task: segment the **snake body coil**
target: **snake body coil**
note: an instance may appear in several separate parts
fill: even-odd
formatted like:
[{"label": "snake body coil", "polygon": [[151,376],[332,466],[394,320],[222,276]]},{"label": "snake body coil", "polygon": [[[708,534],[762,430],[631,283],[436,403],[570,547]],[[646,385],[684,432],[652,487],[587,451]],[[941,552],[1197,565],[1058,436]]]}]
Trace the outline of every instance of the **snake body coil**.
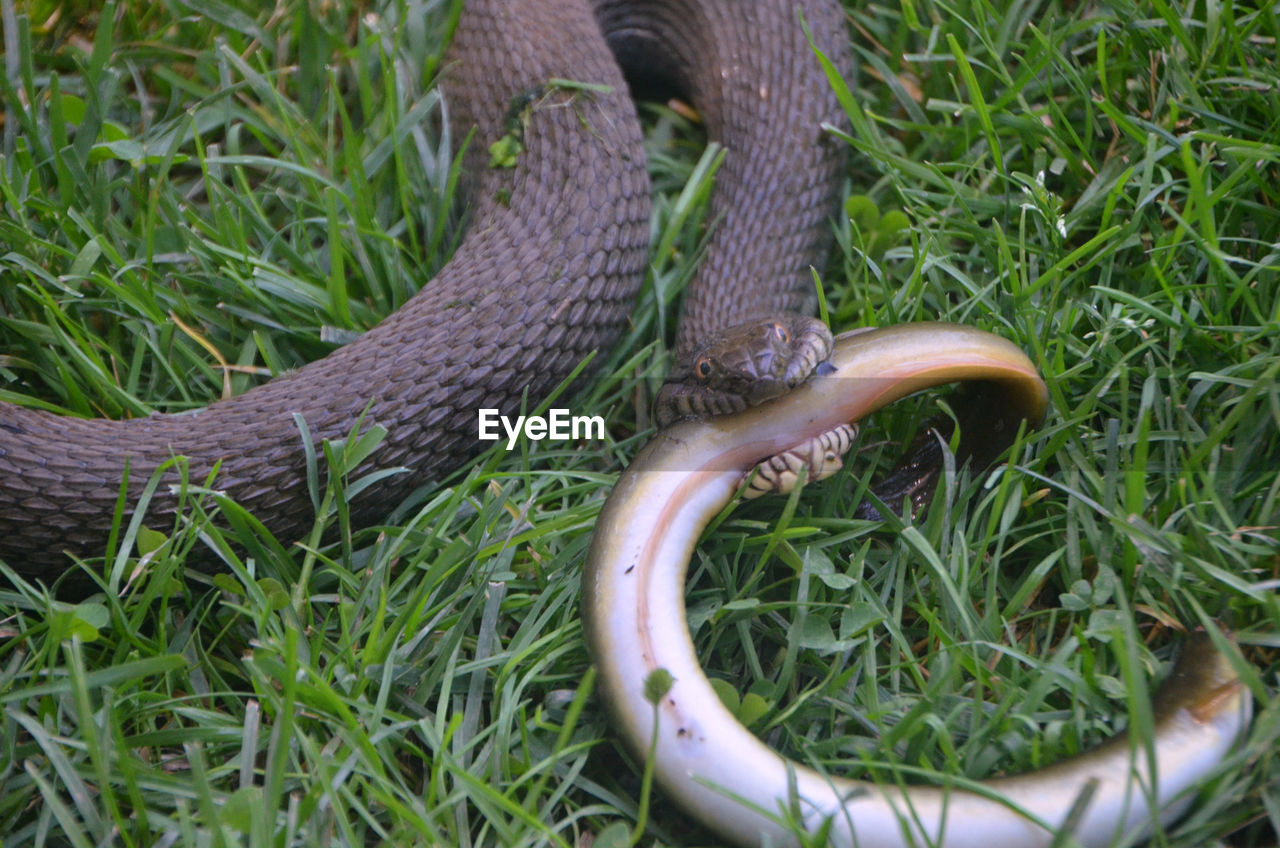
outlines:
[{"label": "snake body coil", "polygon": [[[397,312],[361,338],[311,365],[196,413],[120,421],[76,419],[0,403],[0,557],[23,576],[52,579],[68,565],[66,554],[101,556],[127,466],[131,504],[156,469],[176,455],[189,458],[189,479],[201,482],[219,465],[215,483],[285,541],[300,536],[314,519],[306,487],[305,454],[294,415],[302,415],[314,440],[345,438],[358,419],[387,428],[388,437],[357,473],[398,466],[409,468],[362,493],[351,506],[353,522],[368,524],[417,487],[457,467],[483,446],[475,438],[478,407],[517,412],[524,396],[536,403],[589,354],[610,347],[624,324],[644,274],[648,233],[649,187],[638,125],[619,64],[631,75],[676,86],[694,100],[713,138],[728,148],[711,211],[717,223],[698,279],[691,284],[677,343],[681,349],[708,333],[768,312],[810,308],[810,267],[825,251],[841,161],[838,149],[823,137],[822,123],[836,120],[839,112],[800,23],[803,15],[819,48],[842,64],[848,44],[839,8],[827,0],[751,2],[597,2],[594,9],[584,0],[470,0],[459,20],[443,81],[458,139],[475,126],[467,166],[472,175],[469,229],[456,254],[435,280]],[[486,167],[488,146],[508,131],[504,121],[513,104],[531,95],[517,163],[511,170]],[[148,521],[164,527],[178,499],[162,484],[150,505]]]}]

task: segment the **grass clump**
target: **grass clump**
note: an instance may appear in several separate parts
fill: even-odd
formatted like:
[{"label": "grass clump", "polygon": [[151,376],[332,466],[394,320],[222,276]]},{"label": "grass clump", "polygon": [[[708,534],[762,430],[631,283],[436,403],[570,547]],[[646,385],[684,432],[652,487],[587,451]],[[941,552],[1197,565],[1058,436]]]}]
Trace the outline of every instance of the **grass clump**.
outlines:
[{"label": "grass clump", "polygon": [[[1159,676],[1184,627],[1230,625],[1257,711],[1247,743],[1223,763],[1187,819],[1155,834],[1155,845],[1273,845],[1280,826],[1280,603],[1280,248],[1280,91],[1271,11],[1187,3],[1067,5],[1041,3],[860,5],[848,11],[860,74],[847,85],[850,200],[837,226],[839,254],[822,280],[838,327],[938,319],[973,324],[1016,340],[1049,378],[1054,411],[1008,468],[953,480],[927,515],[900,533],[850,518],[869,468],[887,465],[933,407],[906,403],[873,421],[855,470],[808,489],[783,520],[769,502],[739,508],[705,542],[691,567],[690,618],[701,657],[770,744],[821,766],[894,779],[894,768],[980,777],[1046,765],[1112,734]],[[623,762],[592,692],[579,624],[578,575],[601,499],[648,432],[645,407],[675,315],[656,295],[687,279],[714,151],[682,157],[670,136],[682,119],[662,111],[648,136],[658,184],[653,285],[639,303],[634,327],[574,409],[608,417],[607,444],[528,443],[487,457],[394,511],[385,524],[330,547],[263,538],[246,514],[227,531],[199,521],[155,549],[147,572],[73,605],[21,584],[0,594],[0,829],[9,844],[327,844],[574,845],[590,836],[626,840],[635,820],[649,822],[640,844],[707,843],[660,795],[642,812],[639,772]],[[445,3],[255,7],[200,3],[78,5],[0,0],[6,46],[0,157],[0,399],[70,414],[128,416],[195,408],[321,355],[400,305],[443,264],[457,235],[447,212],[457,173],[432,83],[455,7]],[[210,578],[182,571],[182,547],[231,539],[250,549],[240,568]],[[314,540],[338,523],[355,481],[332,475]],[[344,468],[349,445],[314,460]]]}]

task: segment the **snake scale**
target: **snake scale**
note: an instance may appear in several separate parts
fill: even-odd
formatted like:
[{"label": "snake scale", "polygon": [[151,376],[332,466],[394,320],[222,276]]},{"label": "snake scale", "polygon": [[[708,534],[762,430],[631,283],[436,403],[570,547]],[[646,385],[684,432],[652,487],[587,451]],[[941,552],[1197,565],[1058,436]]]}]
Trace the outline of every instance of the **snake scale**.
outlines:
[{"label": "snake scale", "polygon": [[[704,335],[777,310],[812,311],[811,264],[820,263],[828,244],[843,155],[822,124],[839,120],[839,109],[802,26],[837,67],[848,67],[848,40],[841,11],[833,0],[704,0],[468,0],[456,28],[442,80],[456,139],[476,129],[468,151],[469,223],[463,242],[441,273],[401,309],[355,341],[317,361],[196,413],[122,420],[78,419],[0,403],[0,557],[22,576],[53,580],[77,557],[102,556],[127,464],[131,503],[157,468],[176,455],[188,458],[190,480],[202,480],[218,465],[215,485],[260,519],[282,541],[299,537],[315,520],[306,485],[305,454],[294,415],[302,415],[314,440],[344,438],[361,417],[388,430],[383,443],[356,473],[399,466],[410,469],[362,492],[350,506],[353,523],[372,524],[411,491],[454,470],[486,445],[475,438],[477,408],[495,407],[510,415],[554,389],[590,352],[608,349],[624,325],[646,271],[650,202],[640,130],[625,78],[675,87],[698,108],[710,136],[728,149],[711,204],[715,225],[698,275],[689,288],[675,345],[686,350]],[[521,151],[513,168],[489,167],[487,148],[511,131],[510,116],[521,103]],[[177,497],[161,484],[148,510],[148,524],[170,527]]]}]

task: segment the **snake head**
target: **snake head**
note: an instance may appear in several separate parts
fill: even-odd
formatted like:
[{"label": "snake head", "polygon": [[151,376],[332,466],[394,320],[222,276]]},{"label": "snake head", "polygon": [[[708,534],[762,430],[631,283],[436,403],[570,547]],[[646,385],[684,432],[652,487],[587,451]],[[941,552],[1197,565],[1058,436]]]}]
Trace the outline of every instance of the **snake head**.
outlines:
[{"label": "snake head", "polygon": [[796,314],[781,314],[733,327],[713,336],[678,359],[655,401],[655,416],[662,427],[681,417],[694,416],[698,417],[732,413],[777,397],[807,380],[818,366],[829,358],[833,345],[831,333],[820,320]]}]

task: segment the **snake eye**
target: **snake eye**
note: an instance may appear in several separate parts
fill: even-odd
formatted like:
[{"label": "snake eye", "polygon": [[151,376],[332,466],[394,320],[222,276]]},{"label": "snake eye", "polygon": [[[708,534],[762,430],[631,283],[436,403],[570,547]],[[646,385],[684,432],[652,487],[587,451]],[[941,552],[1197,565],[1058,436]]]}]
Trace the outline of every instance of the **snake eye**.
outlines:
[{"label": "snake eye", "polygon": [[774,335],[779,341],[785,344],[789,342],[789,335],[786,329],[780,324],[775,323],[773,326]]},{"label": "snake eye", "polygon": [[706,357],[702,357],[697,362],[695,366],[695,370],[699,378],[705,380],[710,377],[712,370],[711,361]]}]

